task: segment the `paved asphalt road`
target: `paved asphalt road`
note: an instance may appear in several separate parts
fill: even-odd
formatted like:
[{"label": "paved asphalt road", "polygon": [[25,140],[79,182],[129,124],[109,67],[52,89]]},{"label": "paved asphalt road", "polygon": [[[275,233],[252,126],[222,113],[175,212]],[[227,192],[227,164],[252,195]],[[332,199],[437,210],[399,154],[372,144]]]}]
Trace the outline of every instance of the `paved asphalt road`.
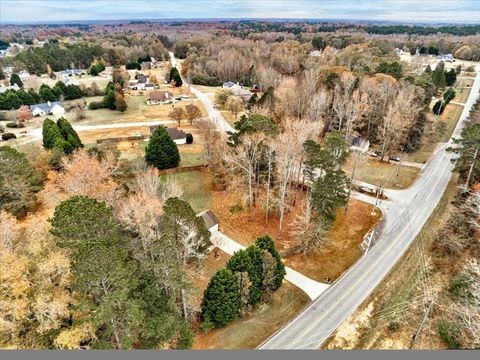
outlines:
[{"label": "paved asphalt road", "polygon": [[[214,123],[219,130],[225,132],[233,132],[234,130],[232,126],[228,123],[220,112],[215,108],[213,103],[208,97],[208,96],[203,93],[191,85],[190,84],[190,89],[193,94],[201,101],[209,116],[209,117]],[[174,56],[173,52],[169,52],[170,60],[172,66],[177,67],[177,62]],[[184,78],[183,80],[185,83],[186,81]]]},{"label": "paved asphalt road", "polygon": [[[385,194],[393,200],[385,214],[383,226],[377,232],[376,244],[369,252],[298,316],[259,347],[261,349],[317,349],[345,319],[355,311],[389,272],[407,249],[420,231],[439,201],[452,175],[451,171],[453,166],[451,162],[452,155],[446,152],[446,148],[452,144],[450,142],[437,150],[425,167],[412,187],[402,191],[389,191]],[[480,88],[480,68],[469,97],[454,133],[452,137],[458,137],[471,108],[479,94]]]}]

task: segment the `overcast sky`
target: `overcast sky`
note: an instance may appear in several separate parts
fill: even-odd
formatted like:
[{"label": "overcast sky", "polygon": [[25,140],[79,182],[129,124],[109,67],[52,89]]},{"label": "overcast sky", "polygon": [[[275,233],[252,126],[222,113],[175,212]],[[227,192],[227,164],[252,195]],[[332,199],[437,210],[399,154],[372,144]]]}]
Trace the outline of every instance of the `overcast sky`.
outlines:
[{"label": "overcast sky", "polygon": [[0,0],[0,22],[30,22],[84,20],[154,19],[177,18],[287,18],[320,19],[378,20],[419,22],[457,22],[480,23],[480,0],[288,0],[134,0]]}]

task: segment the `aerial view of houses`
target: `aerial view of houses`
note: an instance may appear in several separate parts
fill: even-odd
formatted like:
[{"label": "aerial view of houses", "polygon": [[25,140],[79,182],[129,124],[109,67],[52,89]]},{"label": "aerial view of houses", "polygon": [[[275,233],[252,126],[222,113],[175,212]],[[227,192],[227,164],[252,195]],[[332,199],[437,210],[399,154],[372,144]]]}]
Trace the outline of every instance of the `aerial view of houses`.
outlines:
[{"label": "aerial view of houses", "polygon": [[353,1],[296,2],[247,0],[230,5],[223,1],[149,1],[121,2],[117,9],[109,1],[1,0],[0,9],[0,351],[27,349],[104,350],[246,349],[309,350],[385,349],[406,350],[480,349],[480,8],[473,2],[457,5],[441,0],[434,10],[429,1],[405,2],[362,2],[362,9]]}]

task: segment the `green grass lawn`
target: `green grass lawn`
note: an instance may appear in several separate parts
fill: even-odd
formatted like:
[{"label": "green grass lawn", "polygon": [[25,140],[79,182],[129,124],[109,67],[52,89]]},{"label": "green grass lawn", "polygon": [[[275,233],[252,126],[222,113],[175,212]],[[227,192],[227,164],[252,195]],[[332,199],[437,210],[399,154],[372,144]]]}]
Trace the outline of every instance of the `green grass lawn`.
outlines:
[{"label": "green grass lawn", "polygon": [[188,172],[184,172],[166,175],[162,175],[162,178],[166,178],[168,176],[173,177],[179,184],[183,191],[182,199],[188,202],[196,212],[208,209],[211,207],[212,198],[207,184],[205,184],[205,181],[200,172],[196,171],[190,171]]}]

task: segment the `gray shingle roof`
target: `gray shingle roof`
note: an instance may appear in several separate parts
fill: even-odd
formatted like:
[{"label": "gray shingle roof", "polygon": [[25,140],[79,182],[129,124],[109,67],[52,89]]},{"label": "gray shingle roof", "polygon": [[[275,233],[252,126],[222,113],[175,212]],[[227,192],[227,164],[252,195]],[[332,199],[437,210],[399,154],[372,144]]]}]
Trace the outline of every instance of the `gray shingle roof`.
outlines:
[{"label": "gray shingle roof", "polygon": [[59,105],[59,106],[63,107],[63,104],[59,101],[55,101],[57,102],[44,103],[31,105],[30,108],[32,111],[37,108],[38,108],[45,112],[46,113],[50,113],[50,112],[55,105]]}]

